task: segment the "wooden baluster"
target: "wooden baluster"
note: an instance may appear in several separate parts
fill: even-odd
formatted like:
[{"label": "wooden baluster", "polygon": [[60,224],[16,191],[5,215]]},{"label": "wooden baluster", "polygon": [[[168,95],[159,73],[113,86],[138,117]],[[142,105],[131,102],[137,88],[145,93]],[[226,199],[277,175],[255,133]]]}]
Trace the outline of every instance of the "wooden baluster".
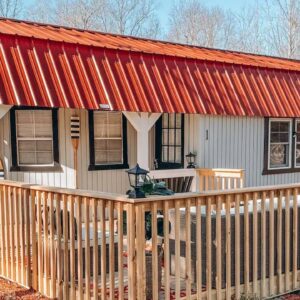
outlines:
[{"label": "wooden baluster", "polygon": [[235,197],[235,272],[235,298],[236,300],[240,299],[240,250],[240,245],[241,247],[240,240],[240,201],[241,197],[240,194],[236,194]]},{"label": "wooden baluster", "polygon": [[61,201],[60,196],[59,194],[55,194],[56,204],[56,218],[57,248],[57,271],[58,291],[58,299],[63,299],[63,292],[62,285],[63,281],[62,274],[63,267],[62,260],[62,256],[61,237],[62,239],[61,232]]},{"label": "wooden baluster", "polygon": [[248,295],[250,291],[249,290],[249,274],[250,270],[249,261],[250,260],[249,253],[250,242],[249,239],[249,211],[248,207],[250,195],[248,193],[245,195],[244,208],[244,243],[245,247],[244,251],[245,251],[244,263],[245,267],[244,271],[245,285],[245,294]]},{"label": "wooden baluster", "polygon": [[169,235],[169,201],[165,199],[164,204],[164,264],[165,270],[164,274],[165,284],[165,300],[169,300],[170,298],[170,254]]},{"label": "wooden baluster", "polygon": [[277,216],[277,263],[277,267],[278,287],[278,293],[282,293],[283,292],[282,273],[282,199],[284,195],[284,191],[282,190],[280,190],[279,199],[278,197]]},{"label": "wooden baluster", "polygon": [[231,206],[232,196],[227,194],[226,199],[226,299],[229,300],[231,299],[231,216],[230,212]]},{"label": "wooden baluster", "polygon": [[201,220],[202,216],[201,209],[202,201],[201,203],[201,198],[196,199],[196,266],[197,286],[197,300],[201,300],[202,298],[202,245]]},{"label": "wooden baluster", "polygon": [[212,198],[208,196],[206,203],[206,281],[207,299],[212,299],[212,271],[212,259],[211,255],[212,249],[212,243],[211,238],[212,234],[211,223],[211,208]]},{"label": "wooden baluster", "polygon": [[21,283],[21,271],[20,266],[21,262],[20,253],[20,222],[19,199],[19,194],[18,190],[15,186],[13,189],[14,214],[15,218],[14,219],[15,226],[14,227],[14,232],[16,260],[15,268],[16,276],[15,278],[18,283]]},{"label": "wooden baluster", "polygon": [[[145,212],[143,204],[136,206],[136,222],[137,238],[136,242],[137,264],[137,276],[138,280],[137,289],[137,298],[142,300],[147,298],[146,297],[146,286],[145,263]],[[154,266],[153,263],[152,266]]]},{"label": "wooden baluster", "polygon": [[77,259],[78,279],[78,299],[81,300],[83,299],[83,252],[82,231],[82,225],[83,227],[82,220],[82,201],[81,197],[77,196],[75,198],[76,203],[77,215],[77,241],[78,255]]},{"label": "wooden baluster", "polygon": [[69,215],[70,213],[70,222],[69,226],[70,230],[69,237],[70,235],[70,295],[71,299],[76,299],[75,275],[76,274],[75,247],[75,242],[76,238],[75,229],[74,210],[74,206],[75,202],[74,196],[68,196],[68,200],[70,209]]},{"label": "wooden baluster", "polygon": [[291,194],[289,188],[286,192],[285,203],[285,290],[288,291],[291,289],[290,284],[290,198]]},{"label": "wooden baluster", "polygon": [[293,258],[292,277],[292,288],[295,289],[298,287],[297,282],[297,268],[298,248],[298,203],[297,205],[298,190],[296,187],[293,191]]},{"label": "wooden baluster", "polygon": [[106,249],[106,222],[105,213],[106,203],[104,200],[100,202],[100,206],[101,226],[101,280],[102,278],[101,285],[101,299],[106,299],[106,254],[107,256]]},{"label": "wooden baluster", "polygon": [[9,212],[9,205],[8,190],[7,186],[4,186],[4,205],[5,215],[4,213],[5,218],[5,222],[6,226],[5,230],[6,252],[6,276],[10,278],[11,274],[10,261],[10,234],[9,227],[10,229]]},{"label": "wooden baluster", "polygon": [[186,202],[186,209],[185,207],[186,219],[185,229],[186,235],[186,255],[185,259],[186,265],[185,267],[186,271],[186,277],[185,275],[186,281],[186,292],[187,298],[191,298],[191,282],[192,278],[191,271],[191,199],[187,199]]},{"label": "wooden baluster", "polygon": [[10,261],[11,275],[11,279],[14,281],[16,281],[16,272],[15,265],[16,267],[15,256],[15,240],[14,229],[15,225],[14,206],[14,200],[12,188],[10,185],[8,188],[9,201],[8,206],[9,204],[9,210],[10,236]]},{"label": "wooden baluster", "polygon": [[115,240],[114,231],[114,205],[113,201],[109,201],[108,203],[109,215],[109,246],[110,252],[109,267],[109,271],[110,291],[110,300],[114,300],[115,280],[115,253],[114,238]]},{"label": "wooden baluster", "polygon": [[85,197],[84,196],[84,201],[85,207],[84,205],[85,211],[85,299],[89,300],[90,298],[90,250],[90,229],[89,210],[89,198]]},{"label": "wooden baluster", "polygon": [[50,298],[56,298],[56,275],[57,275],[56,271],[55,250],[55,232],[54,225],[55,227],[54,221],[55,223],[54,204],[53,193],[48,193],[49,203],[49,212],[50,218],[49,216],[50,222],[50,274],[51,278],[50,293]]},{"label": "wooden baluster", "polygon": [[136,299],[136,286],[137,284],[136,271],[135,240],[136,236],[135,215],[135,210],[134,205],[130,204],[129,204],[127,208],[127,226],[128,248],[128,277],[129,275],[128,282],[128,298],[131,299]]},{"label": "wooden baluster", "polygon": [[152,284],[153,282],[152,290],[152,294],[153,300],[158,300],[158,251],[157,230],[157,202],[153,202],[151,206],[151,218],[152,224],[151,222],[152,230]]},{"label": "wooden baluster", "polygon": [[180,299],[180,200],[175,200],[175,297],[176,299]]},{"label": "wooden baluster", "polygon": [[253,198],[253,295],[258,296],[258,281],[257,283],[258,275],[258,220],[257,207],[258,193],[254,193]]},{"label": "wooden baluster", "polygon": [[44,290],[46,295],[49,296],[49,250],[48,225],[49,227],[48,220],[48,208],[49,210],[48,203],[48,193],[44,192],[43,195],[43,226],[44,242],[44,246],[43,244],[44,250],[44,254],[43,252],[44,258]]},{"label": "wooden baluster", "polygon": [[68,212],[68,200],[67,195],[63,194],[62,196],[63,212],[63,223],[62,221],[63,227],[63,278],[63,295],[64,299],[68,299],[69,297],[69,246],[68,219],[69,219]]},{"label": "wooden baluster", "polygon": [[2,276],[6,277],[6,262],[5,257],[7,249],[5,249],[5,236],[6,224],[4,214],[4,201],[5,201],[4,197],[4,193],[3,191],[4,187],[3,184],[0,188],[0,214],[1,232],[1,241],[0,239],[1,247],[1,262],[0,267],[1,271],[0,271]]},{"label": "wooden baluster", "polygon": [[18,188],[18,196],[19,206],[18,210],[20,215],[20,233],[19,237],[20,241],[20,249],[21,257],[20,255],[21,263],[20,271],[21,273],[21,281],[22,285],[26,286],[26,282],[25,280],[26,276],[25,259],[26,254],[25,253],[25,225],[26,227],[25,220],[25,214],[24,195],[24,190],[20,188]]},{"label": "wooden baluster", "polygon": [[221,300],[222,296],[222,247],[221,238],[222,234],[221,223],[221,212],[223,200],[223,196],[217,196],[216,199],[216,281],[217,299]]},{"label": "wooden baluster", "polygon": [[269,214],[269,274],[269,290],[270,296],[275,294],[274,293],[274,285],[275,287],[274,278],[274,262],[275,264],[274,255],[274,251],[275,245],[274,236],[275,232],[274,225],[274,191],[270,191]]},{"label": "wooden baluster", "polygon": [[[32,263],[32,286],[36,291],[38,288],[38,267],[37,260],[38,262],[37,253],[37,243],[36,222],[36,191],[32,190],[30,192],[30,199],[31,199],[30,203],[30,207],[31,215],[30,213],[31,218],[30,227],[30,231],[32,246],[31,244],[32,250],[32,255],[31,253]],[[29,263],[30,266],[30,260],[28,263]]]},{"label": "wooden baluster", "polygon": [[266,192],[262,192],[261,211],[261,298],[264,298],[266,295],[266,248],[267,250],[266,243],[266,238],[267,240],[266,233],[266,200],[267,196]]},{"label": "wooden baluster", "polygon": [[97,300],[98,298],[98,251],[98,226],[97,209],[97,205],[98,201],[94,198],[92,199],[93,209],[93,291],[94,299]]},{"label": "wooden baluster", "polygon": [[123,204],[121,201],[118,206],[118,274],[119,294],[119,299],[122,300],[124,299],[124,283],[123,264],[123,229],[124,231],[123,224],[124,221],[123,216]]},{"label": "wooden baluster", "polygon": [[41,204],[42,200],[42,196],[40,191],[37,191],[37,227],[38,233],[37,237],[38,245],[38,281],[39,291],[44,294],[43,275],[43,252],[42,233],[42,206]]},{"label": "wooden baluster", "polygon": [[26,270],[25,277],[26,275],[25,285],[28,286],[30,285],[31,275],[30,253],[30,213],[29,215],[30,209],[30,205],[29,190],[25,189],[24,191],[23,189],[23,193],[24,199],[23,197],[24,205],[24,209],[25,229],[25,258]]}]

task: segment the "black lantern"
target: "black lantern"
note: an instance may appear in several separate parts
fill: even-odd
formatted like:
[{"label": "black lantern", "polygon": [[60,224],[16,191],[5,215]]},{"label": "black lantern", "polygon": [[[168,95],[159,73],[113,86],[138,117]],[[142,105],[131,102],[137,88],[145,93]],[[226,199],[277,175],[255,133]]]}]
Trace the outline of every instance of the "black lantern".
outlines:
[{"label": "black lantern", "polygon": [[186,155],[187,163],[188,163],[187,168],[194,168],[196,167],[195,162],[196,154],[195,154],[191,152]]},{"label": "black lantern", "polygon": [[130,191],[129,196],[129,198],[145,198],[145,194],[142,190],[142,187],[145,181],[146,177],[149,172],[149,171],[143,169],[137,164],[135,167],[129,170],[127,170],[130,186],[135,190]]}]

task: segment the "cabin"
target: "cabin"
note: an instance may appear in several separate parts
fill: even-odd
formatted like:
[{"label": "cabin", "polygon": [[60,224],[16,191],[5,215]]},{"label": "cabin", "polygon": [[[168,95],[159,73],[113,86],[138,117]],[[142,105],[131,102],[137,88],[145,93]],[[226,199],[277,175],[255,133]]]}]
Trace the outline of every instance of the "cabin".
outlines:
[{"label": "cabin", "polygon": [[[265,298],[300,288],[298,251],[300,167],[300,61],[259,55],[199,47],[3,18],[0,22],[0,152],[5,180],[0,180],[0,275],[37,290],[51,298],[68,299],[115,299],[239,299],[244,294]],[[194,182],[185,189],[179,188],[173,196],[129,200],[125,193],[130,188],[127,171],[138,163],[156,179],[192,177]],[[143,238],[145,234],[145,214],[151,211],[152,229],[152,255],[148,255]],[[162,249],[154,222],[163,211],[164,268],[161,272]],[[187,168],[187,153],[195,153],[195,168]]]}]

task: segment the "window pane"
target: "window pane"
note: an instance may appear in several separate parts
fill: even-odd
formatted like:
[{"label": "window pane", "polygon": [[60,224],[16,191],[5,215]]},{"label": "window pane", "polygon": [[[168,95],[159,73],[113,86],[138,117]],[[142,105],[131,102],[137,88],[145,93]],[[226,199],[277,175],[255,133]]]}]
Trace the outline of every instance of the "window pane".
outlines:
[{"label": "window pane", "polygon": [[16,128],[17,132],[17,137],[26,138],[34,138],[34,128],[33,124],[17,124]]},{"label": "window pane", "polygon": [[273,167],[287,167],[289,164],[289,145],[277,144],[273,145],[270,145],[270,166]]},{"label": "window pane", "polygon": [[169,147],[169,162],[173,162],[174,164],[175,160],[175,149],[177,148],[173,147]]},{"label": "window pane", "polygon": [[37,124],[52,124],[52,111],[50,110],[34,110],[34,123]]},{"label": "window pane", "polygon": [[19,124],[33,124],[33,118],[34,120],[33,114],[33,110],[16,110],[16,123]]},{"label": "window pane", "polygon": [[289,141],[289,133],[271,133],[271,143],[288,143]]},{"label": "window pane", "polygon": [[120,151],[109,151],[108,154],[108,161],[111,163],[122,163],[122,152]]},{"label": "window pane", "polygon": [[107,151],[95,151],[95,163],[98,164],[106,164],[107,162]]},{"label": "window pane", "polygon": [[36,146],[35,141],[35,140],[28,141],[20,140],[18,142],[18,150],[21,151],[35,151]]},{"label": "window pane", "polygon": [[53,132],[52,131],[52,123],[50,124],[44,123],[46,124],[35,124],[35,137],[39,137],[44,138],[52,137]]},{"label": "window pane", "polygon": [[40,140],[36,141],[37,152],[38,151],[47,151],[52,152],[52,141],[50,140]]},{"label": "window pane", "polygon": [[175,128],[175,114],[169,114],[169,128]]},{"label": "window pane", "polygon": [[164,145],[168,145],[169,139],[168,141],[169,131],[170,130],[166,129],[161,130],[163,131],[162,140],[162,144]]},{"label": "window pane", "polygon": [[96,151],[99,150],[107,150],[107,140],[95,140],[94,145],[94,147]]},{"label": "window pane", "polygon": [[182,160],[181,153],[182,150],[181,147],[176,147],[176,163],[181,163]]},{"label": "window pane", "polygon": [[33,152],[21,152],[23,151],[19,152],[19,164],[22,165],[35,165],[36,163],[36,158],[35,154],[37,153]]},{"label": "window pane", "polygon": [[179,130],[182,126],[182,114],[176,114],[176,128],[179,128]]},{"label": "window pane", "polygon": [[169,129],[169,145],[175,145],[175,129]]},{"label": "window pane", "polygon": [[181,138],[182,140],[181,130],[180,129],[176,129],[176,146],[181,146]]},{"label": "window pane", "polygon": [[162,119],[162,127],[164,128],[168,128],[169,127],[168,122],[168,114],[163,114]]},{"label": "window pane", "polygon": [[46,165],[52,164],[53,162],[52,152],[38,152],[36,153],[37,159],[37,164]]},{"label": "window pane", "polygon": [[108,128],[108,137],[122,137],[122,125],[120,124],[110,124]]},{"label": "window pane", "polygon": [[168,162],[168,147],[162,147],[162,161],[164,162]]},{"label": "window pane", "polygon": [[295,155],[296,163],[297,166],[300,166],[300,144],[297,144],[296,147],[296,151]]},{"label": "window pane", "polygon": [[117,150],[121,151],[122,149],[122,140],[108,140],[108,150]]}]

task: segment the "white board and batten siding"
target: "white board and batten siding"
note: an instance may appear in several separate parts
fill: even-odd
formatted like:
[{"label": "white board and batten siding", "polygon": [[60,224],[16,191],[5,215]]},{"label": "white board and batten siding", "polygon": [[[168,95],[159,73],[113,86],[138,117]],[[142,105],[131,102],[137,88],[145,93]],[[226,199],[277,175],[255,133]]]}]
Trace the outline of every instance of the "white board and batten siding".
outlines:
[{"label": "white board and batten siding", "polygon": [[[75,184],[74,164],[73,155],[73,149],[71,139],[71,130],[70,117],[76,113],[80,116],[80,141],[78,151],[78,188],[80,189],[119,193],[125,193],[129,189],[128,181],[128,177],[124,170],[112,170],[88,171],[89,161],[89,139],[88,114],[88,110],[59,109],[58,113],[59,131],[59,151],[61,168],[61,172],[10,172],[11,161],[10,134],[10,114],[8,113],[0,120],[1,154],[5,170],[5,175],[6,179],[24,182],[28,183],[62,187],[74,188]],[[128,121],[127,124],[128,161],[131,167],[136,163],[136,132]]]},{"label": "white board and batten siding", "polygon": [[[300,173],[291,173],[271,175],[262,175],[263,167],[264,141],[264,118],[256,117],[205,116],[201,115],[185,115],[185,122],[184,153],[186,154],[190,151],[197,153],[197,163],[199,168],[236,168],[245,170],[245,186],[271,185],[300,182]],[[75,180],[72,143],[71,138],[70,117],[76,113],[80,118],[80,141],[78,151],[78,188],[89,190],[119,193],[124,193],[129,189],[127,173],[123,170],[110,170],[88,171],[89,161],[89,139],[88,116],[87,110],[58,109],[59,131],[59,148],[61,172],[10,172],[11,161],[10,124],[10,116],[8,112],[0,121],[0,150],[4,166],[6,179],[50,186],[74,188]],[[137,157],[137,138],[136,131],[127,120],[127,137],[129,166],[133,167],[136,163]],[[153,126],[149,134],[149,163],[150,169],[154,169],[155,149],[155,130]]]},{"label": "white board and batten siding", "polygon": [[249,187],[251,186],[274,185],[300,182],[300,173],[288,173],[282,174],[262,175],[263,168],[264,148],[264,118],[258,117],[240,117],[218,116],[205,116],[195,115],[192,123],[194,123],[193,127],[195,139],[194,140],[194,146],[198,151],[197,161],[199,166],[205,168],[236,168],[245,170],[245,185]]}]

